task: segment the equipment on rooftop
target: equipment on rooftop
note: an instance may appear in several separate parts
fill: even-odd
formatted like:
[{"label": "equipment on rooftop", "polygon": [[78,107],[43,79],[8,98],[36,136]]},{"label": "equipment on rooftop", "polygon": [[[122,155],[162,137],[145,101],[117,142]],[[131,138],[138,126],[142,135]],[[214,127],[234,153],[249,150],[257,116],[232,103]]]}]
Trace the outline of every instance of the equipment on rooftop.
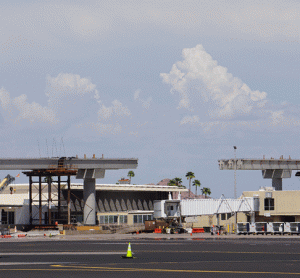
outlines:
[{"label": "equipment on rooftop", "polygon": [[15,181],[15,178],[8,174],[3,180],[0,184],[0,192],[4,190],[8,185],[14,181]]}]

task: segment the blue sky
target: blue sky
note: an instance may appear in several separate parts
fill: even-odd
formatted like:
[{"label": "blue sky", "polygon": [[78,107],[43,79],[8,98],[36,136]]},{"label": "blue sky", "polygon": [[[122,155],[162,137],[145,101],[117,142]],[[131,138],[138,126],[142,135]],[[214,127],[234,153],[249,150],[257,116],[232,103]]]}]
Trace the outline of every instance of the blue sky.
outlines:
[{"label": "blue sky", "polygon": [[[233,196],[234,175],[232,171],[219,171],[218,159],[234,157],[233,146],[237,146],[237,158],[285,157],[300,158],[299,137],[300,116],[299,77],[299,15],[300,7],[298,1],[267,1],[174,1],[25,1],[2,1],[0,12],[0,122],[2,130],[0,136],[2,157],[78,156],[82,155],[112,158],[134,157],[139,159],[139,165],[135,172],[134,183],[156,183],[164,178],[181,177],[187,186],[186,171],[193,171],[203,186],[211,188],[213,197],[219,197],[223,192],[227,198]],[[237,172],[237,191],[239,195],[245,190],[255,190],[262,186],[271,186],[271,181],[262,179],[260,172],[241,172]],[[129,171],[107,171],[105,179],[97,182],[114,183]],[[295,177],[283,181],[283,189],[300,189],[300,181]],[[17,182],[27,181],[23,175]],[[3,177],[10,172],[2,171]]]}]

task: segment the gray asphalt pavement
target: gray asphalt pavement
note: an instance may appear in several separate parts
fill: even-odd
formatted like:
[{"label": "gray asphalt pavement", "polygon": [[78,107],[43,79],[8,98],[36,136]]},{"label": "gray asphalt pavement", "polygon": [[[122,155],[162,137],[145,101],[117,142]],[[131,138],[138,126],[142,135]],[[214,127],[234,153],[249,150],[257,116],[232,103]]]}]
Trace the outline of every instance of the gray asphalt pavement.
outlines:
[{"label": "gray asphalt pavement", "polygon": [[[126,277],[194,277],[198,276],[205,277],[291,277],[300,276],[300,241],[298,237],[236,237],[216,237],[202,236],[184,237],[177,235],[170,237],[137,236],[128,238],[118,239],[116,235],[114,240],[97,236],[85,236],[69,238],[59,237],[7,239],[0,239],[0,277]],[[121,256],[126,254],[129,240],[136,259],[122,259]]]}]

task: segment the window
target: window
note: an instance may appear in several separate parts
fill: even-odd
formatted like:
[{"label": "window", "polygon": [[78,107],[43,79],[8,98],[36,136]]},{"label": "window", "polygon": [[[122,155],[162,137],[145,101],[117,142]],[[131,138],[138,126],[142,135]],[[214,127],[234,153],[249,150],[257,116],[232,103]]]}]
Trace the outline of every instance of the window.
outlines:
[{"label": "window", "polygon": [[221,214],[221,220],[226,220],[226,214]]},{"label": "window", "polygon": [[1,216],[1,220],[2,224],[15,224],[15,215],[14,211],[4,211],[2,208]]},{"label": "window", "polygon": [[134,215],[134,223],[143,223],[147,220],[151,220],[153,219],[153,215]]},{"label": "window", "polygon": [[2,223],[3,224],[8,224],[7,221],[7,212],[2,209],[1,217]]},{"label": "window", "polygon": [[100,224],[114,224],[118,223],[118,216],[116,215],[103,215],[101,216],[100,217]]},{"label": "window", "polygon": [[270,211],[268,210],[274,210],[274,198],[265,198],[264,201],[264,210]]},{"label": "window", "polygon": [[227,219],[230,219],[232,215],[231,213],[227,213]]},{"label": "window", "polygon": [[122,224],[127,224],[127,215],[120,215],[119,218],[119,223]]},{"label": "window", "polygon": [[14,220],[15,218],[15,213],[13,211],[9,211],[11,212],[8,212],[8,224],[15,224]]}]

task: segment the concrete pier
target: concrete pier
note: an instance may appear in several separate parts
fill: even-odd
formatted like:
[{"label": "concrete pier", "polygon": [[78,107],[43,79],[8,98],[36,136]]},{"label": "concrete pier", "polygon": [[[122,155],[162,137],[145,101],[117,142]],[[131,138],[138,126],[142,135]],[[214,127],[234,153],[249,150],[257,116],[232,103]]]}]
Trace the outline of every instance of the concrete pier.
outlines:
[{"label": "concrete pier", "polygon": [[274,189],[277,190],[282,190],[282,178],[272,178],[272,187],[276,188]]},{"label": "concrete pier", "polygon": [[84,213],[83,217],[84,221],[84,225],[96,225],[96,191],[95,189],[96,179],[92,178],[85,178],[84,181],[83,195],[84,201]]},{"label": "concrete pier", "polygon": [[277,190],[282,190],[282,178],[291,178],[292,172],[294,170],[300,170],[300,160],[294,159],[288,158],[290,159],[284,159],[282,155],[280,159],[264,159],[266,158],[260,159],[250,159],[240,158],[226,159],[218,160],[219,164],[219,170],[262,170],[262,175],[264,179],[272,179],[272,186]]}]

